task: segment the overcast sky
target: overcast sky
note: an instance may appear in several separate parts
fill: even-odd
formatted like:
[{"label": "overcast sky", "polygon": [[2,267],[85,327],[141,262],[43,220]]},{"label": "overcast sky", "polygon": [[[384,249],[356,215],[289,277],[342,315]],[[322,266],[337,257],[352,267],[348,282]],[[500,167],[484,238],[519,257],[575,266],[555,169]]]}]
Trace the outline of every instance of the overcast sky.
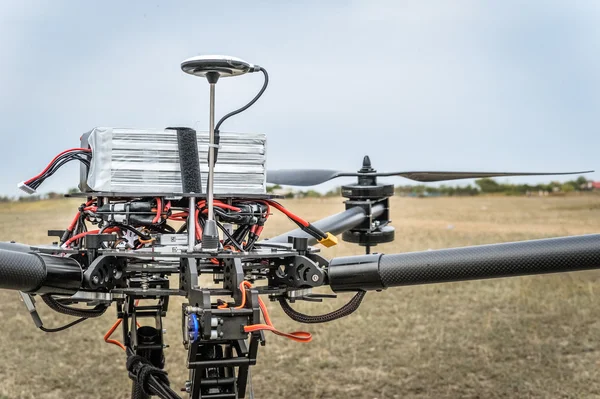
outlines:
[{"label": "overcast sky", "polygon": [[[600,168],[600,1],[426,1],[282,2],[229,2],[13,1],[0,1],[0,140],[1,156],[0,194],[19,195],[16,184],[36,174],[61,150],[77,146],[81,134],[96,126],[141,127],[191,126],[205,131],[208,124],[208,88],[206,82],[180,72],[181,60],[199,54],[228,54],[266,67],[272,82],[264,96],[253,108],[223,124],[223,130],[265,132],[268,136],[269,168],[307,167],[358,170],[363,155],[369,154],[377,170],[571,171]],[[245,104],[261,86],[261,74],[221,80],[217,86],[217,115]],[[77,168],[71,165],[47,180],[39,191],[64,190],[77,185]],[[550,178],[517,178],[516,182],[546,181]],[[588,176],[600,181],[600,171]],[[391,181],[399,185],[408,182],[399,178]]]}]

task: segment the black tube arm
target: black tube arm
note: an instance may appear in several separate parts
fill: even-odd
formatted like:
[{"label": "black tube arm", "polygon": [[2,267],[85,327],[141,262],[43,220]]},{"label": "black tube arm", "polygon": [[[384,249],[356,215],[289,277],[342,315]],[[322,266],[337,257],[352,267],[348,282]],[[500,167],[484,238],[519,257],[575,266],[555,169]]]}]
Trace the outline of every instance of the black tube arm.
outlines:
[{"label": "black tube arm", "polygon": [[76,292],[81,287],[83,276],[82,268],[76,260],[66,257],[53,256],[45,254],[23,252],[0,249],[0,289],[9,289],[22,291],[30,293],[42,293],[71,294]]},{"label": "black tube arm", "polygon": [[382,290],[388,287],[458,281],[574,271],[600,268],[600,234],[556,238],[428,251],[385,255],[377,254],[352,257],[335,258],[330,261],[328,272],[329,284],[334,291]]}]

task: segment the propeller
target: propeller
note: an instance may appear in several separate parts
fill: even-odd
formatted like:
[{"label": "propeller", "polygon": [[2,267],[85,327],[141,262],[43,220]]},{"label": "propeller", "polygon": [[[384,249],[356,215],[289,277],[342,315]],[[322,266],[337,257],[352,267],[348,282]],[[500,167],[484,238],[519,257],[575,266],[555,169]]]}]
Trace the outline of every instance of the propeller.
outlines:
[{"label": "propeller", "polygon": [[357,172],[344,172],[335,170],[321,169],[297,169],[271,170],[267,171],[267,183],[283,185],[298,186],[311,186],[320,184],[338,177],[379,177],[400,176],[414,181],[423,182],[435,182],[460,179],[514,176],[529,176],[562,175],[590,173],[594,171],[564,172],[541,173],[531,172],[459,172],[437,171],[412,171],[390,172],[378,172],[371,167],[371,163],[369,157],[365,156],[363,162],[363,167]]}]

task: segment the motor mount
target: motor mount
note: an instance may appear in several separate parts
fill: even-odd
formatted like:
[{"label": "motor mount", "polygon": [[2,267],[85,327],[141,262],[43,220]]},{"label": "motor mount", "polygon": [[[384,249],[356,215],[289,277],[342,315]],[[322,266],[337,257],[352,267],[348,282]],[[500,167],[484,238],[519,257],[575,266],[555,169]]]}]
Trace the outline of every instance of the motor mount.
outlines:
[{"label": "motor mount", "polygon": [[[372,166],[369,156],[364,156],[362,168],[358,171],[359,175],[357,184],[342,186],[341,195],[349,200],[345,201],[346,209],[357,207],[362,208],[365,212],[366,216],[363,222],[357,226],[343,233],[342,238],[345,242],[355,243],[366,247],[366,252],[370,253],[370,247],[383,243],[392,242],[395,238],[395,229],[389,225],[390,221],[389,214],[389,197],[394,196],[394,186],[390,184],[379,184],[375,175],[376,171]],[[372,212],[372,207],[376,204],[383,204],[385,211],[375,218]]]}]

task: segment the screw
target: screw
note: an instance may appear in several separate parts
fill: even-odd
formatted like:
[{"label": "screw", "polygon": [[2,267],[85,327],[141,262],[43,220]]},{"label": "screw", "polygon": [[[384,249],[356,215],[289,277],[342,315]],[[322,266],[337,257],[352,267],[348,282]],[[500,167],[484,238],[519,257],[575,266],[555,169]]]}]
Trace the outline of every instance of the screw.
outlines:
[{"label": "screw", "polygon": [[311,279],[312,279],[313,282],[317,282],[319,280],[319,276],[315,274],[313,274]]}]

